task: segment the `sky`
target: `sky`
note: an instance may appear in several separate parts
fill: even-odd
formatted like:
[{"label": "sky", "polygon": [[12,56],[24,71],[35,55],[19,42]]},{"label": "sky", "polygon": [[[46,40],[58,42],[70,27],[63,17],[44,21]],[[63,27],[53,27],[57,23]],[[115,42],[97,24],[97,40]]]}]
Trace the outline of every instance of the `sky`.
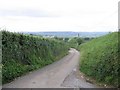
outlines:
[{"label": "sky", "polygon": [[116,31],[118,30],[118,1],[120,0],[0,0],[0,26],[1,30],[4,29],[14,32],[34,32],[53,31],[64,31],[83,32],[99,32],[103,31],[107,32]]}]

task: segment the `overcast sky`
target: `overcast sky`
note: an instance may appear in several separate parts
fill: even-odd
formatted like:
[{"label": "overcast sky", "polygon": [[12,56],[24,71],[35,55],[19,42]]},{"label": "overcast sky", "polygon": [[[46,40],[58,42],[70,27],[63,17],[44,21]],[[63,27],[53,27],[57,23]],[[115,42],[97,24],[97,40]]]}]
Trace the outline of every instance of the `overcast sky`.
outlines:
[{"label": "overcast sky", "polygon": [[120,0],[0,0],[0,28],[5,28],[9,31],[13,31],[17,32],[24,31],[28,31],[32,32],[39,31],[77,31],[101,31],[116,31],[118,27],[118,1]]}]

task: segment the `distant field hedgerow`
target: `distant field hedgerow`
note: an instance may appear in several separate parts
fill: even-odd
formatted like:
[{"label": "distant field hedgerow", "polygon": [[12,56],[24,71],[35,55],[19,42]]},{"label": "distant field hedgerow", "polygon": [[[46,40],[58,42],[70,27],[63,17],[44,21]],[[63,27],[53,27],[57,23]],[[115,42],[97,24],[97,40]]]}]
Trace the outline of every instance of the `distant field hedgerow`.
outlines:
[{"label": "distant field hedgerow", "polygon": [[80,70],[89,76],[93,77],[98,81],[103,82],[109,85],[118,86],[120,86],[120,83],[118,81],[120,78],[118,74],[119,72],[120,74],[120,61],[118,57],[118,53],[120,56],[120,45],[118,45],[118,33],[116,32],[112,33],[111,33],[107,35],[94,39],[88,42],[81,45],[80,48],[79,47],[81,53]]},{"label": "distant field hedgerow", "polygon": [[38,37],[39,36],[25,35],[17,33],[13,33],[5,31],[1,31],[2,33],[2,82],[3,84],[11,81],[17,77],[20,76],[25,73],[42,67],[46,65],[50,64],[56,60],[58,60],[58,59],[66,54],[67,54],[68,48],[67,44],[64,42],[58,40],[50,39],[46,39]]}]

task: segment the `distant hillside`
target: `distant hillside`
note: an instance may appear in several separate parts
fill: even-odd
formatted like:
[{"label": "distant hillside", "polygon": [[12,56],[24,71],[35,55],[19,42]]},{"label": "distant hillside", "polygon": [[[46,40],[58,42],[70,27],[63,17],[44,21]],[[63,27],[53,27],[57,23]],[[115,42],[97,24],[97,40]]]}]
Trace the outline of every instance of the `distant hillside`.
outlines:
[{"label": "distant hillside", "polygon": [[38,35],[47,36],[51,36],[64,37],[75,37],[79,35],[81,37],[97,37],[108,34],[108,32],[24,32],[22,33],[29,34]]}]

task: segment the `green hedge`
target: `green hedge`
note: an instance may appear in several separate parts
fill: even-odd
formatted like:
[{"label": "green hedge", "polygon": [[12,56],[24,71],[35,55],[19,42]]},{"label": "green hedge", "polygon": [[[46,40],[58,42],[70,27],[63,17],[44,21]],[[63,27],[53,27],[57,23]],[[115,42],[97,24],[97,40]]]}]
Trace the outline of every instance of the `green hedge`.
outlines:
[{"label": "green hedge", "polygon": [[97,38],[92,40],[88,42],[81,45],[80,48],[81,55],[80,70],[89,76],[93,77],[94,78],[98,81],[108,84],[108,85],[119,86],[118,79],[120,79],[119,75],[118,77],[118,72],[120,72],[120,66],[119,68],[120,62],[118,58],[118,54],[120,54],[120,51],[118,51],[118,47],[120,50],[120,46],[118,46],[118,33],[116,32],[117,33],[113,33]]},{"label": "green hedge", "polygon": [[2,33],[2,67],[2,82],[4,83],[8,82],[25,73],[42,67],[46,65],[50,64],[56,60],[57,60],[66,54],[67,54],[68,48],[69,48],[65,42],[60,41],[51,39],[47,39],[41,38],[37,36],[25,35],[18,33],[13,33],[5,31],[1,31]]}]

